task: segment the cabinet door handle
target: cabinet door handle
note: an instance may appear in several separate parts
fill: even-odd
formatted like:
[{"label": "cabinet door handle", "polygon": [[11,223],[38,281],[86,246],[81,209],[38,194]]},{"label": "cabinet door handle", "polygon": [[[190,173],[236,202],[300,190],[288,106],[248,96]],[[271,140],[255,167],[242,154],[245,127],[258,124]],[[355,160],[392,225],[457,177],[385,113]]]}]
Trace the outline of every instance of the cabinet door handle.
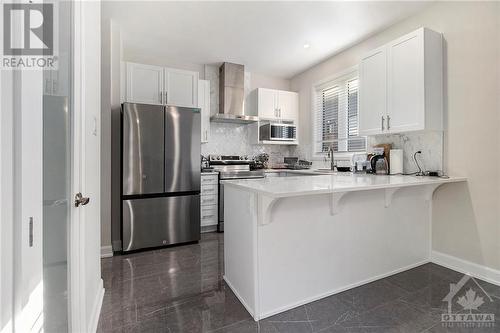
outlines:
[{"label": "cabinet door handle", "polygon": [[391,129],[390,128],[390,117],[388,114],[387,119],[387,130]]},{"label": "cabinet door handle", "polygon": [[384,116],[381,116],[381,129],[383,132],[385,128],[384,127],[384,119],[385,121]]},{"label": "cabinet door handle", "polygon": [[165,91],[165,98],[164,103],[165,105],[168,104],[168,93],[169,92]]},{"label": "cabinet door handle", "polygon": [[160,102],[160,104],[163,104],[163,94],[161,91],[159,94]]}]

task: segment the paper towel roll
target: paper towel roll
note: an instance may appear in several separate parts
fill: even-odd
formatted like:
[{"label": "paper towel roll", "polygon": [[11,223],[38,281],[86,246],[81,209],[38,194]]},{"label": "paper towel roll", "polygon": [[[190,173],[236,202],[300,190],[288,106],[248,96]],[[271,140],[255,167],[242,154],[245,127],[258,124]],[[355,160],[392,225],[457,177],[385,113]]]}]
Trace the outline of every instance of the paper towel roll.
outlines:
[{"label": "paper towel roll", "polygon": [[401,149],[391,149],[390,152],[390,174],[402,174],[403,172],[403,150]]}]

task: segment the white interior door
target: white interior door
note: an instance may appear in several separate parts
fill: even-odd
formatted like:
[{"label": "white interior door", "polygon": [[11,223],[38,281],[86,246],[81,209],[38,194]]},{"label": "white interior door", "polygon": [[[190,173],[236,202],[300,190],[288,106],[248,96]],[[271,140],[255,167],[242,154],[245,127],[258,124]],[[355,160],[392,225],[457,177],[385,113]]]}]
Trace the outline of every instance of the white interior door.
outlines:
[{"label": "white interior door", "polygon": [[74,150],[73,159],[73,196],[80,192],[83,197],[89,199],[88,203],[77,207],[73,206],[71,238],[71,260],[72,266],[71,273],[72,321],[71,326],[73,331],[92,332],[96,331],[104,291],[101,277],[100,262],[100,51],[100,1],[80,1],[75,3],[75,25],[74,75],[73,79],[74,87],[74,110],[75,114],[73,124],[75,141],[73,146]]},{"label": "white interior door", "polygon": [[[100,271],[99,169],[100,49],[100,2],[59,2],[54,7],[55,38],[58,45],[59,68],[55,70],[17,70],[1,77],[2,88],[8,88],[9,94],[2,92],[1,135],[0,194],[2,202],[0,293],[2,297],[1,312],[1,329],[11,332],[92,332],[96,330],[103,293]],[[77,192],[87,193],[92,198],[86,206],[75,207],[73,195]],[[17,30],[12,34],[16,38],[20,37]],[[9,307],[4,307],[4,301],[9,303]]]}]

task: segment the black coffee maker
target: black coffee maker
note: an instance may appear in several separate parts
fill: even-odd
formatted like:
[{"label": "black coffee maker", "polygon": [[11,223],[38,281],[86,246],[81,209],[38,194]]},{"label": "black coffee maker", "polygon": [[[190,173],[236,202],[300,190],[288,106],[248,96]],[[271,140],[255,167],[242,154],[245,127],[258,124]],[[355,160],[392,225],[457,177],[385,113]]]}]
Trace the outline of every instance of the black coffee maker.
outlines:
[{"label": "black coffee maker", "polygon": [[381,175],[385,175],[389,174],[388,162],[383,148],[378,149],[377,147],[374,152],[369,159],[371,168],[370,173]]}]

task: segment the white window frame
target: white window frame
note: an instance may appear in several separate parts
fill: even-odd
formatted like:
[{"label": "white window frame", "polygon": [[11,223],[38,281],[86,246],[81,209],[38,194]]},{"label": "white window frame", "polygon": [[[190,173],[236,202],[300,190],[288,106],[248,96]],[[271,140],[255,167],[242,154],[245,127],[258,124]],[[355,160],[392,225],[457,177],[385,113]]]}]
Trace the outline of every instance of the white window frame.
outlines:
[{"label": "white window frame", "polygon": [[[311,115],[312,133],[311,138],[312,146],[311,144],[312,155],[314,160],[322,160],[328,154],[323,152],[318,152],[316,148],[318,144],[316,139],[318,130],[316,121],[317,119],[317,114],[320,110],[317,107],[318,92],[322,86],[326,86],[331,83],[340,79],[350,80],[352,78],[359,78],[358,66],[356,65],[325,78],[313,84],[311,88]],[[364,152],[352,152],[343,151],[339,152],[334,152],[334,156],[337,158],[350,158],[355,154]],[[347,113],[339,114],[339,122],[346,124],[346,126],[339,127],[339,134],[348,130],[347,129]],[[341,102],[339,109],[346,108],[346,104]],[[359,109],[358,111],[358,117],[359,115]],[[343,127],[346,127],[344,131]]]}]

